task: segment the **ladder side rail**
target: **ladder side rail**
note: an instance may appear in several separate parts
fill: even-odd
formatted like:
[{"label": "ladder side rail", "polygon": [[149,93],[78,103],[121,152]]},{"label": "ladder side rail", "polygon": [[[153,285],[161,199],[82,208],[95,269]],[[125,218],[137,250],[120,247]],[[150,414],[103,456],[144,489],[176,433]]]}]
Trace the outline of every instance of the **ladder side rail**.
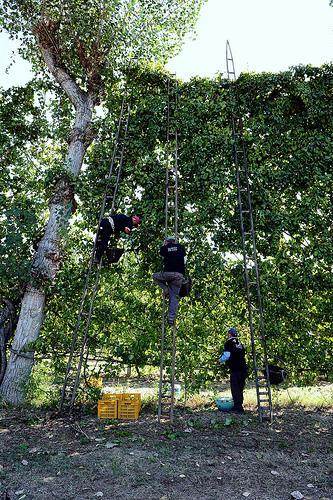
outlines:
[{"label": "ladder side rail", "polygon": [[95,280],[95,284],[90,304],[84,335],[81,346],[79,356],[79,360],[77,368],[75,380],[72,392],[71,401],[71,407],[73,407],[75,400],[78,387],[80,381],[82,365],[85,347],[87,343],[88,336],[92,313],[95,299],[98,288],[100,277],[101,265],[99,265]]},{"label": "ladder side rail", "polygon": [[[167,104],[166,108],[167,112],[166,121],[166,160],[165,183],[165,237],[167,237],[168,230],[169,210],[169,182],[170,148],[170,78],[167,78]],[[165,296],[163,293],[162,314],[162,323],[161,346],[160,369],[159,389],[158,410],[158,421],[160,424],[163,411],[163,376],[165,367],[164,366],[166,335],[166,303]]]},{"label": "ladder side rail", "polygon": [[[257,359],[257,353],[255,343],[253,324],[252,309],[251,292],[249,284],[249,278],[247,262],[247,257],[245,241],[244,220],[242,206],[241,189],[239,171],[238,145],[237,138],[235,120],[233,115],[232,120],[233,139],[235,166],[236,166],[237,192],[241,227],[242,247],[243,251],[244,273],[246,289],[246,295],[248,314],[249,325],[250,329],[251,347],[252,352],[256,385],[256,390],[258,405],[259,420],[262,421],[262,412],[260,402]],[[246,176],[246,180],[248,182],[246,154],[243,139],[242,141],[243,164]],[[254,230],[252,214],[250,208],[249,213],[251,224],[251,232],[254,237]],[[250,199],[251,194],[249,188],[249,183],[247,182],[247,193]],[[256,275],[259,279],[258,268],[254,259],[254,263],[256,271]],[[269,395],[269,400],[271,401],[270,393]],[[262,318],[262,313],[259,317]],[[260,313],[262,312],[259,307]]]},{"label": "ladder side rail", "polygon": [[[175,183],[174,196],[174,230],[176,241],[178,241],[178,219],[179,215],[178,208],[178,180],[179,182],[178,174],[179,176],[178,169],[178,134],[177,123],[174,123],[175,136],[174,151],[174,172],[175,180],[174,178]],[[176,115],[178,108],[178,87],[176,82],[175,87],[174,101],[175,107],[174,120],[178,120]]]},{"label": "ladder side rail", "polygon": [[121,146],[121,149],[119,163],[117,171],[117,175],[115,184],[114,188],[112,204],[111,208],[110,213],[113,214],[115,207],[116,199],[118,191],[119,184],[122,171],[124,159],[125,149],[125,145],[127,137],[129,121],[130,111],[130,105],[128,105],[127,111],[127,115],[125,123],[124,130],[123,142]]},{"label": "ladder side rail", "polygon": [[[86,279],[85,283],[84,290],[81,300],[80,307],[77,317],[72,338],[71,347],[67,363],[60,401],[59,410],[62,410],[65,398],[66,388],[67,390],[68,381],[73,362],[75,348],[76,346],[79,333],[79,329],[84,308],[88,291],[91,272],[91,263],[86,275]],[[99,267],[100,269],[101,264],[100,262]]]},{"label": "ladder side rail", "polygon": [[165,236],[167,236],[168,229],[169,215],[169,186],[170,178],[169,180],[170,158],[170,77],[167,80],[167,117],[166,144],[167,166],[166,164],[165,193]]},{"label": "ladder side rail", "polygon": [[177,333],[176,321],[173,326],[172,341],[172,351],[171,372],[171,392],[170,413],[170,422],[173,423],[174,412],[175,396],[175,366],[176,344],[176,331]]},{"label": "ladder side rail", "polygon": [[[254,265],[256,277],[256,287],[259,316],[260,334],[260,339],[263,349],[263,364],[262,368],[265,370],[266,374],[267,388],[270,410],[272,416],[271,390],[270,383],[268,365],[267,347],[265,325],[263,315],[263,311],[261,295],[260,277],[257,254],[255,235],[251,194],[250,187],[248,180],[248,167],[246,149],[243,138],[242,140],[242,147],[244,154],[244,169],[246,173],[247,188],[247,192],[249,211],[251,230],[251,235],[253,250]],[[258,401],[260,401],[259,388],[257,386],[258,397]],[[257,373],[256,376],[258,376],[258,367],[255,361],[255,365]],[[240,120],[241,126],[241,130],[243,130],[242,123]]]},{"label": "ladder side rail", "polygon": [[[84,351],[89,334],[89,330],[93,308],[99,283],[102,259],[98,266],[95,282],[95,285],[90,303],[89,311],[85,329],[84,337],[80,351],[79,360],[71,401],[71,407],[74,404],[80,379],[83,360]],[[117,176],[114,189],[114,192],[111,211],[114,211],[115,200],[122,170],[125,147],[125,142],[127,134],[129,119],[130,107],[128,104],[127,112],[128,111],[125,122],[123,141],[121,148],[120,158],[117,170]],[[123,96],[120,119],[119,119],[117,132],[109,174],[110,179],[115,163],[115,158],[117,153],[122,125],[122,121],[124,114],[124,110],[125,96]],[[104,197],[102,210],[101,211],[101,216],[104,214],[107,190],[106,191]]]},{"label": "ladder side rail", "polygon": [[250,332],[251,335],[252,353],[255,361],[256,355],[254,341],[253,323],[252,316],[252,307],[250,290],[248,269],[246,248],[245,247],[245,241],[244,220],[242,208],[241,191],[239,172],[239,161],[237,149],[237,140],[235,130],[235,120],[232,116],[232,128],[233,132],[234,148],[234,157],[236,169],[237,193],[239,212],[240,221],[241,229],[242,251],[243,257],[244,273],[246,289],[246,297],[247,303]]},{"label": "ladder side rail", "polygon": [[[126,93],[124,93],[122,100],[121,108],[117,126],[116,134],[115,134],[113,151],[108,174],[106,178],[108,181],[111,179],[113,172],[118,149],[119,145],[119,140],[121,133],[122,124],[123,120],[125,103],[126,99]],[[105,210],[106,205],[106,201],[109,185],[109,181],[107,183],[103,198],[96,234],[103,218]],[[95,240],[94,251],[96,246],[96,241]]]},{"label": "ladder side rail", "polygon": [[[258,416],[261,423],[266,416],[267,408],[262,406],[262,400],[260,390],[264,385],[259,386],[257,354],[262,357],[262,354],[257,353],[253,324],[251,294],[247,263],[247,253],[244,227],[240,177],[239,172],[238,149],[243,157],[243,171],[245,176],[247,200],[248,208],[247,212],[249,217],[253,259],[254,267],[256,275],[255,281],[257,294],[257,307],[259,323],[259,331],[263,334],[258,337],[260,341],[263,349],[264,365],[266,372],[266,383],[263,390],[267,392],[269,419],[271,422],[273,418],[273,412],[270,385],[267,362],[267,350],[260,290],[259,270],[257,256],[251,194],[251,188],[249,180],[249,176],[246,150],[243,135],[243,125],[240,117],[239,122],[240,134],[236,134],[236,121],[233,114],[232,123],[234,153],[236,168],[237,180],[238,200],[241,224],[244,270],[249,324],[251,337],[251,344],[253,359],[257,399],[258,405]],[[241,145],[241,149],[237,141],[237,136],[240,136]]]},{"label": "ladder side rail", "polygon": [[[244,152],[244,169],[246,173],[247,192],[249,211],[249,217],[251,229],[251,235],[256,285],[256,297],[258,308],[259,329],[260,335],[258,339],[262,346],[262,352],[260,356],[260,360],[262,365],[260,368],[260,373],[263,369],[266,373],[266,386],[269,405],[270,420],[272,420],[273,415],[272,410],[271,391],[268,368],[268,362],[267,349],[266,336],[262,305],[259,270],[256,246],[255,234],[250,186],[248,180],[248,167],[244,141],[242,139],[242,143]],[[259,376],[258,358],[254,340],[253,338],[254,350],[254,363],[256,383],[256,388],[260,421],[262,422],[264,415],[264,411],[261,405],[261,399],[258,376]]]},{"label": "ladder side rail", "polygon": [[[178,210],[178,138],[177,123],[174,123],[174,160],[173,170],[174,178],[174,233],[177,242],[178,240],[178,219],[179,215]],[[171,370],[171,392],[170,415],[170,422],[173,423],[174,412],[175,394],[175,385],[176,343],[176,337],[177,331],[176,320],[175,320],[172,331],[172,347]],[[178,103],[177,94],[178,88],[176,82],[174,90],[174,122],[177,118],[176,113],[177,113]]]},{"label": "ladder side rail", "polygon": [[163,293],[162,315],[162,325],[161,344],[161,348],[160,369],[159,390],[158,409],[158,422],[160,423],[162,415],[162,392],[163,380],[164,360],[165,338],[165,312],[166,302],[164,294]]},{"label": "ladder side rail", "polygon": [[[178,168],[177,161],[178,157],[177,136],[177,130],[174,134],[173,146],[171,146],[171,114],[173,111],[173,119],[177,105],[177,96],[176,92],[171,93],[170,78],[167,79],[167,91],[168,95],[167,102],[167,115],[166,152],[167,156],[166,160],[166,177],[165,200],[165,233],[167,236],[169,225],[173,224],[176,240],[178,240]],[[163,386],[166,382],[164,377],[164,373],[166,369],[165,362],[166,339],[167,333],[166,325],[165,298],[163,295],[162,326],[161,355],[160,370],[159,395],[159,399],[158,418],[160,423],[164,404],[162,400],[165,395],[163,392]],[[171,360],[170,373],[168,373],[168,378],[170,382],[167,385],[167,393],[171,395],[168,399],[168,415],[171,423],[173,421],[174,409],[175,364],[176,326],[174,323],[171,341]],[[173,189],[173,202],[171,202],[170,190]],[[171,103],[171,96],[175,102]],[[172,180],[172,187],[170,184]]]},{"label": "ladder side rail", "polygon": [[[72,368],[74,353],[79,333],[79,329],[87,295],[95,250],[96,246],[96,238],[95,238],[85,282],[83,294],[81,300],[80,307],[76,322],[74,329],[69,357],[67,362],[60,402],[59,409],[62,410],[65,398],[66,390],[68,383],[69,375]],[[111,178],[114,166],[118,146],[118,142],[120,134],[122,120],[124,112],[125,95],[124,93],[122,100],[121,108],[118,123],[117,129],[114,141],[114,147],[107,180]],[[96,233],[97,234],[105,209],[108,185],[105,190]],[[100,262],[98,268],[98,275],[100,270],[102,261]]]},{"label": "ladder side rail", "polygon": [[174,203],[175,203],[174,210],[174,230],[176,241],[178,241],[178,216],[179,218],[178,209],[178,133],[176,129],[175,134],[175,142],[174,159],[175,163],[174,166],[175,186],[175,190],[174,194],[175,198]]}]

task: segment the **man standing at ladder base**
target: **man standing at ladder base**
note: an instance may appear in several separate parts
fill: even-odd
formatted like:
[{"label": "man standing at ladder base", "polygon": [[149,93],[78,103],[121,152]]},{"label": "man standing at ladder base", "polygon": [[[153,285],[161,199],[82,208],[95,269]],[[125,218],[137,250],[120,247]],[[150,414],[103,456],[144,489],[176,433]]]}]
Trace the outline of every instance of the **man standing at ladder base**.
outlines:
[{"label": "man standing at ladder base", "polygon": [[243,391],[245,386],[245,382],[247,374],[247,367],[245,359],[245,350],[242,344],[238,338],[238,333],[235,327],[228,330],[228,337],[229,337],[224,346],[224,351],[222,355],[219,359],[220,364],[226,362],[226,363],[230,371],[230,384],[234,405],[231,411],[242,413],[244,412],[243,405]]},{"label": "man standing at ladder base", "polygon": [[167,236],[163,245],[160,249],[160,254],[164,260],[164,265],[163,272],[154,273],[153,278],[156,284],[160,286],[164,290],[165,296],[169,296],[168,319],[168,324],[173,325],[175,321],[179,302],[179,294],[185,273],[185,257],[186,253],[183,246],[176,242],[175,236]]}]

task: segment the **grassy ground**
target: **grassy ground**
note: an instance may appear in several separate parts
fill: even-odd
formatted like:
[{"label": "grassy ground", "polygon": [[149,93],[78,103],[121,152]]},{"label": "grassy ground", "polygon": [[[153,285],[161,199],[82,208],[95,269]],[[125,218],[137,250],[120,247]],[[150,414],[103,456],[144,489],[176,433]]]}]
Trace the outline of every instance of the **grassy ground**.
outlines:
[{"label": "grassy ground", "polygon": [[289,389],[289,396],[282,391],[277,396],[284,405],[276,405],[274,423],[259,424],[250,398],[251,390],[246,394],[247,412],[243,416],[228,415],[217,411],[206,396],[192,398],[187,408],[179,406],[174,426],[156,424],[155,403],[148,397],[138,422],[102,421],[97,419],[94,414],[77,414],[74,419],[60,418],[48,411],[3,409],[0,421],[0,492],[5,498],[25,500],[102,498],[113,500],[135,499],[186,500],[242,499],[279,500],[290,499],[293,492],[299,490],[306,500],[333,499],[332,428],[332,411],[329,407],[333,386],[326,385],[315,390]]}]

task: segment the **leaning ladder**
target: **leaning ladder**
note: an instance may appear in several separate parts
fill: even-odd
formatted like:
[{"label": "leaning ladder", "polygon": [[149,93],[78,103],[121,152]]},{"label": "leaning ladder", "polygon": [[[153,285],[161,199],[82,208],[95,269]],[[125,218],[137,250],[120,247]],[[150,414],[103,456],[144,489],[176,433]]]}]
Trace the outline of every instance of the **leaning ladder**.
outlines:
[{"label": "leaning ladder", "polygon": [[[170,78],[167,79],[167,105],[166,107],[167,115],[166,119],[167,123],[167,145],[165,203],[165,233],[166,237],[171,227],[177,241],[178,237],[178,133],[175,124],[175,117],[177,109],[177,84],[171,87],[170,82]],[[158,409],[158,420],[159,424],[163,420],[169,420],[172,424],[174,415],[175,391],[175,371],[176,341],[177,327],[175,322],[172,328],[167,328],[166,315],[167,317],[167,307],[165,295],[163,292],[162,315],[161,350],[160,367]]]},{"label": "leaning ladder", "polygon": [[[81,377],[82,365],[87,362],[88,354],[89,329],[93,311],[94,304],[99,284],[103,258],[98,265],[94,267],[94,258],[96,247],[96,237],[95,240],[87,272],[79,310],[73,333],[70,351],[67,363],[61,396],[59,409],[62,411],[65,405],[73,409]],[[122,101],[114,142],[112,157],[108,173],[106,177],[106,184],[96,234],[97,233],[107,205],[111,203],[110,214],[114,213],[117,194],[123,163],[130,111],[130,105],[127,100],[127,96],[125,91]]]},{"label": "leaning ladder", "polygon": [[[253,359],[257,399],[258,416],[260,421],[267,420],[272,421],[273,413],[270,382],[269,377],[265,328],[261,296],[258,261],[256,246],[252,204],[252,195],[251,188],[252,184],[248,167],[246,147],[243,130],[243,124],[240,112],[234,108],[231,119],[232,125],[233,152],[236,174],[238,203],[241,231],[244,273],[247,307]],[[235,81],[236,77],[233,57],[228,40],[226,46],[226,60],[228,79]]]}]

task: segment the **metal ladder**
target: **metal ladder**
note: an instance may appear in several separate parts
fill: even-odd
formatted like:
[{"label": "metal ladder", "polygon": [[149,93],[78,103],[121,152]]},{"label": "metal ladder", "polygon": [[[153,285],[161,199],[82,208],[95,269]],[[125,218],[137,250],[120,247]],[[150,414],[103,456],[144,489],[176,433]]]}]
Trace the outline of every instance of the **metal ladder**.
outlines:
[{"label": "metal ladder", "polygon": [[[177,109],[177,83],[172,89],[170,83],[170,78],[167,79],[167,133],[166,138],[167,144],[166,151],[167,155],[166,162],[165,214],[165,236],[171,227],[177,242],[178,238],[178,134],[175,124],[175,116]],[[160,364],[159,390],[158,405],[158,422],[160,423],[164,420],[168,420],[172,424],[174,416],[175,390],[175,371],[176,341],[177,329],[176,320],[172,328],[167,328],[166,319],[166,313],[167,307],[165,295],[163,292],[162,313],[161,353]]]},{"label": "metal ladder", "polygon": [[[66,368],[65,376],[60,401],[59,410],[62,411],[68,405],[71,411],[73,409],[81,377],[82,365],[88,361],[89,341],[89,329],[95,300],[98,289],[103,259],[95,266],[94,261],[96,246],[96,237],[92,250],[79,310],[73,333],[71,346]],[[105,178],[106,183],[96,234],[97,235],[98,230],[105,212],[106,206],[111,202],[110,214],[114,213],[116,200],[123,164],[128,127],[130,112],[130,105],[127,100],[126,90],[125,92],[122,101],[114,142],[112,157],[108,173]]]},{"label": "metal ladder", "polygon": [[[256,246],[252,204],[252,184],[248,167],[246,146],[244,138],[242,118],[236,104],[231,117],[232,126],[233,154],[236,173],[238,202],[241,231],[245,287],[246,291],[246,298],[253,359],[257,401],[258,415],[260,422],[266,420],[273,421],[273,411],[268,366],[266,336],[260,287],[258,260]],[[235,80],[236,76],[233,58],[229,42],[227,40],[226,49],[226,61],[228,80]]]}]

